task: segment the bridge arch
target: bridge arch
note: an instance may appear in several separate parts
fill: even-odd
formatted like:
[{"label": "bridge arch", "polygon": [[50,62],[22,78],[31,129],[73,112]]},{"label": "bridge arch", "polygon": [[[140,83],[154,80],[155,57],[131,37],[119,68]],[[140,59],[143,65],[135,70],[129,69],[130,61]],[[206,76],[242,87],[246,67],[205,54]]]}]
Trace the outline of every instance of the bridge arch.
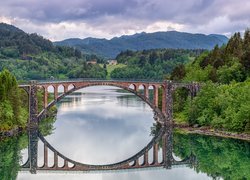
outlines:
[{"label": "bridge arch", "polygon": [[[104,82],[96,82],[94,83],[78,84],[73,83],[64,85],[69,87],[72,85],[73,88],[69,89],[71,90],[66,91],[59,96],[57,96],[58,92],[55,91],[54,93],[56,98],[53,101],[46,105],[44,105],[44,109],[38,114],[38,121],[42,120],[45,115],[46,115],[46,111],[49,109],[62,99],[72,93],[76,91],[87,87],[96,86],[112,86],[120,88],[132,93],[137,96],[141,99],[151,107],[155,114],[157,114],[160,118],[156,119],[160,122],[158,123],[164,124],[164,115],[159,108],[150,102],[147,96],[141,94],[137,91],[130,88],[130,83],[119,84],[111,82],[110,83],[108,82],[102,83]],[[134,86],[137,90],[138,85],[133,83]],[[146,88],[147,86],[143,84]],[[44,86],[42,85],[41,85],[42,87]],[[43,98],[46,99],[46,98],[47,97]],[[46,100],[43,101],[46,102]]]}]

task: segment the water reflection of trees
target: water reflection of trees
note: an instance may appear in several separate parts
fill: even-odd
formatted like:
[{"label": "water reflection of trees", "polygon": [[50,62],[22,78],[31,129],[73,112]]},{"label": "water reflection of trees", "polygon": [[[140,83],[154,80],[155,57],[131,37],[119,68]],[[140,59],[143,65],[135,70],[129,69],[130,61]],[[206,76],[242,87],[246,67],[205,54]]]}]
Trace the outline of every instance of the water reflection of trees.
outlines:
[{"label": "water reflection of trees", "polygon": [[[28,136],[28,132],[24,132],[22,133],[17,135],[13,137],[6,137],[1,139],[1,136],[0,139],[0,180],[5,180],[16,179],[18,172],[20,169],[20,164],[19,164],[22,158],[21,155],[21,151],[26,148],[28,147],[28,140],[29,142]],[[39,129],[41,133],[45,136],[50,135],[54,129],[53,126],[55,119],[54,117],[51,113],[52,116],[46,117],[48,118],[43,119],[39,125]],[[24,163],[26,162],[21,162]]]},{"label": "water reflection of trees", "polygon": [[174,154],[182,158],[189,156],[192,152],[196,156],[198,163],[194,170],[197,172],[202,172],[206,173],[214,179],[216,179],[220,177],[224,179],[250,179],[250,142],[232,139],[214,137],[190,134],[185,134],[178,132],[174,132]]},{"label": "water reflection of trees", "polygon": [[27,147],[28,145],[28,137],[26,133],[22,133],[24,134],[10,138],[7,138],[0,140],[0,178],[1,180],[5,180],[16,179],[18,173],[19,167],[19,162],[21,158],[20,154],[21,150]]},{"label": "water reflection of trees", "polygon": [[[246,179],[250,179],[250,142],[247,141],[209,136],[192,134],[187,134],[175,129],[173,137],[173,151],[174,155],[182,159],[184,159],[193,154],[196,158],[198,163],[193,168],[197,173],[201,172],[205,173],[214,179],[222,178],[225,179],[240,179],[244,180]],[[151,135],[155,136],[160,129],[161,128],[160,124],[154,123],[151,129]],[[159,142],[159,146],[162,146],[161,142]]]}]

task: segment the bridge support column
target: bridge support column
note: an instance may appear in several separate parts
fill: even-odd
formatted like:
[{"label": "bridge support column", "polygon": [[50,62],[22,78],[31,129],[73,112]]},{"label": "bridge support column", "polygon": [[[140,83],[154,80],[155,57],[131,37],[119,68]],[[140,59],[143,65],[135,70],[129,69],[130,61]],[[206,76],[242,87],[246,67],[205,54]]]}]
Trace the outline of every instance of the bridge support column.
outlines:
[{"label": "bridge support column", "polygon": [[148,100],[149,98],[149,93],[148,86],[145,85],[144,88],[144,95]]},{"label": "bridge support column", "polygon": [[54,99],[55,101],[58,97],[58,86],[54,86]]},{"label": "bridge support column", "polygon": [[164,165],[166,169],[171,169],[173,160],[173,155],[172,157],[173,149],[173,139],[172,128],[167,128],[166,132],[163,136],[162,143],[163,141],[163,151],[162,149],[163,155],[163,159]]},{"label": "bridge support column", "polygon": [[165,84],[165,90],[164,94],[165,94],[164,100],[165,98],[165,102],[166,108],[165,106],[166,111],[165,109],[166,113],[166,117],[168,122],[173,121],[173,92],[172,94],[173,90],[173,86],[171,81],[167,81]]},{"label": "bridge support column", "polygon": [[153,149],[153,163],[156,164],[158,163],[158,144],[156,144],[158,143],[154,144]]},{"label": "bridge support column", "polygon": [[47,168],[48,166],[48,149],[47,144],[44,144],[44,167]]},{"label": "bridge support column", "polygon": [[155,87],[154,90],[153,103],[157,108],[158,106],[158,87]]},{"label": "bridge support column", "polygon": [[38,129],[36,128],[37,129],[33,129],[29,130],[29,147],[28,151],[29,161],[30,171],[32,174],[36,174],[37,166],[37,160],[38,144]]},{"label": "bridge support column", "polygon": [[166,111],[166,103],[167,105],[166,96],[166,89],[164,88],[162,88],[162,112],[165,116],[167,112]]},{"label": "bridge support column", "polygon": [[37,86],[35,81],[32,81],[30,85],[29,94],[29,127],[37,127],[38,125],[38,120],[37,115],[38,111],[37,92]]},{"label": "bridge support column", "polygon": [[44,102],[43,103],[44,109],[47,107],[48,103],[48,91],[47,87],[44,87]]},{"label": "bridge support column", "polygon": [[144,155],[144,163],[142,164],[147,165],[149,164],[148,159],[148,151],[147,149]]}]

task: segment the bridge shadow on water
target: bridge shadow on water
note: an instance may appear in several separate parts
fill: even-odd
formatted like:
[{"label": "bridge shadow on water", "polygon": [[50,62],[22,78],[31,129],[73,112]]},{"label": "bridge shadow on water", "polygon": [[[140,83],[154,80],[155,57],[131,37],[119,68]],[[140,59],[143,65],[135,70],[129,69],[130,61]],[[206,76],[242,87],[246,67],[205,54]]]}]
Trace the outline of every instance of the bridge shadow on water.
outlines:
[{"label": "bridge shadow on water", "polygon": [[[171,125],[164,125],[154,131],[154,136],[150,142],[141,150],[137,153],[131,157],[120,162],[115,163],[111,164],[102,165],[84,164],[84,162],[78,162],[69,158],[65,156],[53,147],[53,145],[48,142],[37,128],[29,129],[28,133],[29,135],[28,158],[27,162],[21,166],[21,171],[28,171],[33,174],[40,172],[93,172],[119,171],[130,170],[146,169],[163,168],[170,169],[174,167],[184,166],[195,167],[197,162],[195,157],[192,154],[188,157],[184,159],[179,161],[174,158],[173,153],[173,129]],[[38,143],[39,139],[43,145],[43,157],[39,157],[38,152]],[[43,158],[43,166],[38,166],[38,158]],[[48,151],[52,152],[53,154],[52,160],[50,156],[48,156]],[[59,166],[59,159],[63,160],[63,164]],[[53,165],[51,166],[49,165],[49,161],[53,161]]]}]

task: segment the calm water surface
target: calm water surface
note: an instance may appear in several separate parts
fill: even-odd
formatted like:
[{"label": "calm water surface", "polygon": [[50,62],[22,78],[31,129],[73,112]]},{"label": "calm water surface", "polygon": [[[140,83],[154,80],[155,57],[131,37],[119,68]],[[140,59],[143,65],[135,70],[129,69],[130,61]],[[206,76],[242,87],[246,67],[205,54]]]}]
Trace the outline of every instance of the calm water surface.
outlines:
[{"label": "calm water surface", "polygon": [[[134,155],[146,146],[152,138],[150,134],[154,121],[153,116],[153,112],[150,107],[133,94],[122,92],[119,88],[105,87],[91,87],[83,89],[66,97],[57,105],[58,111],[52,134],[45,136],[45,138],[54,148],[67,157],[76,161],[89,164],[104,164],[115,163],[126,159]],[[191,154],[195,154],[199,160],[196,170],[189,167],[183,167],[168,169],[161,168],[153,169],[112,172],[94,173],[49,173],[51,172],[43,173],[39,172],[35,175],[27,172],[19,172],[16,178],[21,180],[38,179],[48,179],[59,180],[70,179],[74,180],[83,179],[89,180],[94,179],[101,180],[132,179],[136,180],[143,179],[191,179],[208,179],[237,176],[235,173],[230,174],[232,169],[239,166],[230,163],[237,163],[241,167],[236,170],[243,177],[250,178],[249,170],[250,166],[250,146],[249,142],[196,135],[186,135],[176,132],[174,136],[174,151],[176,159],[182,159]],[[43,155],[43,147],[41,142],[39,142],[38,151],[38,157]],[[24,162],[27,158],[27,149],[22,151],[22,161]],[[38,162],[39,167],[43,165],[43,158],[39,157]],[[51,152],[48,156],[53,158]],[[49,161],[49,166],[54,164]],[[221,163],[224,159],[225,163]]]}]

